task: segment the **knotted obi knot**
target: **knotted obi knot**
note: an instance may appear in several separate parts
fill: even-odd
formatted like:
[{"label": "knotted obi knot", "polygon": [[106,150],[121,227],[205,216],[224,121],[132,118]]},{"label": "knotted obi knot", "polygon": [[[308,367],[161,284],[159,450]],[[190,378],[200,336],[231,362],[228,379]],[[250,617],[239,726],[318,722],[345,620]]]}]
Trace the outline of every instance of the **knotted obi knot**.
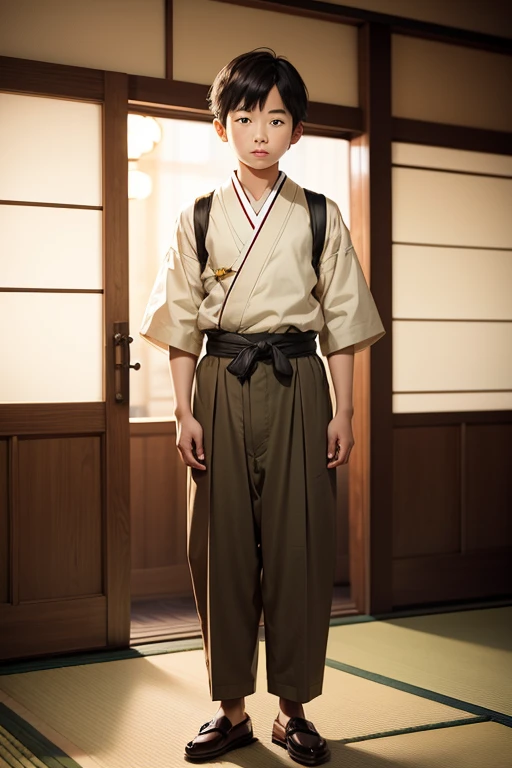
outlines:
[{"label": "knotted obi knot", "polygon": [[206,330],[207,340],[206,351],[208,355],[233,358],[232,362],[227,366],[227,370],[238,378],[242,384],[250,377],[256,368],[259,360],[271,360],[275,371],[285,377],[292,377],[293,369],[288,358],[307,356],[316,354],[316,331],[290,332],[282,334],[272,333],[240,334],[218,330]]}]

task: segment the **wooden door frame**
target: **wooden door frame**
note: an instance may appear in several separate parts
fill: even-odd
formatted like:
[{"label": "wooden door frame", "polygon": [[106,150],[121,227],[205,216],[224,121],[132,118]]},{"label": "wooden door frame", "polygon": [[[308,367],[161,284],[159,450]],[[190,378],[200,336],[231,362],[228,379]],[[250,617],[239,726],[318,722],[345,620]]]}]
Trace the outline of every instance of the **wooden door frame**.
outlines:
[{"label": "wooden door frame", "polygon": [[[103,174],[103,210],[104,318],[105,402],[95,403],[30,404],[0,405],[0,435],[70,434],[78,430],[82,434],[103,434],[102,444],[105,472],[103,479],[104,539],[103,594],[83,599],[82,606],[89,605],[90,620],[98,621],[107,596],[107,645],[111,647],[126,647],[130,638],[130,510],[129,487],[129,434],[128,401],[122,404],[115,402],[113,322],[128,320],[128,173],[127,140],[128,76],[124,74],[0,56],[0,91],[96,103],[103,105]],[[17,440],[13,437],[10,448],[10,511],[13,559],[11,566],[11,604],[0,608],[7,622],[13,621],[12,606],[17,604],[16,558],[18,533],[16,523],[16,456]],[[42,606],[50,630],[52,621],[62,619],[60,600]]]},{"label": "wooden door frame", "polygon": [[130,461],[129,396],[122,402],[117,402],[114,363],[114,323],[129,322],[128,233],[128,156],[127,145],[128,77],[124,73],[104,72],[104,145],[103,154],[104,214],[104,268],[106,348],[105,399],[107,432],[105,444],[106,474],[105,481],[106,503],[106,540],[105,585],[108,596],[107,636],[109,646],[127,646],[130,639],[131,588],[130,523]]}]

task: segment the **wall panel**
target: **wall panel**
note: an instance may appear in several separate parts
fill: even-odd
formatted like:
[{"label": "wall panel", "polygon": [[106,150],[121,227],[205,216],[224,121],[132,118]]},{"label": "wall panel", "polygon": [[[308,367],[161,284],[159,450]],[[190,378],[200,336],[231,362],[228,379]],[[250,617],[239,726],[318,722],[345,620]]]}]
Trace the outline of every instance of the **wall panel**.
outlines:
[{"label": "wall panel", "polygon": [[358,106],[357,43],[357,27],[320,20],[207,0],[174,0],[173,33],[173,77],[177,80],[207,84],[211,84],[217,72],[235,56],[261,46],[272,47],[278,54],[287,56],[305,80],[311,100],[348,106]]},{"label": "wall panel", "polygon": [[171,431],[171,423],[153,424],[155,434],[136,437],[132,434],[131,442],[132,526],[132,568],[153,568],[186,562],[186,469],[179,459],[175,443],[175,436]]},{"label": "wall panel", "polygon": [[38,439],[19,439],[19,477],[23,480],[19,486],[19,527],[23,534],[19,539],[20,602],[101,594],[103,585],[102,568],[102,507],[101,442],[100,436]]},{"label": "wall panel", "polygon": [[10,558],[10,550],[9,539],[10,535],[9,512],[8,474],[9,470],[8,451],[9,445],[7,440],[0,440],[0,603],[5,603],[9,601],[9,580]]},{"label": "wall panel", "polygon": [[164,0],[69,0],[0,0],[0,53],[9,56],[158,77],[165,77]]},{"label": "wall panel", "polygon": [[131,485],[131,543],[132,551],[131,564],[132,598],[139,598],[172,595],[193,595],[187,556],[187,486],[186,469],[179,456],[176,447],[176,422],[167,420],[155,421],[132,421],[130,427],[131,439],[130,479]]},{"label": "wall panel", "polygon": [[458,427],[418,427],[394,430],[393,558],[397,558],[457,552],[460,546],[460,498],[459,489],[460,457],[458,433]]},{"label": "wall panel", "polygon": [[512,57],[504,55],[465,47],[400,35],[393,35],[392,76],[393,116],[450,124],[507,131],[512,130],[512,101],[510,97],[510,87],[512,79]]},{"label": "wall panel", "polygon": [[492,425],[468,425],[466,455],[467,459],[466,488],[467,512],[465,542],[467,550],[484,550],[508,546],[512,548],[512,424],[494,424]]},{"label": "wall panel", "polygon": [[393,317],[398,320],[403,318],[487,320],[512,320],[512,250],[507,251],[449,248],[409,245],[393,245]]},{"label": "wall panel", "polygon": [[483,177],[452,173],[394,167],[393,172],[393,242],[486,248],[499,248],[510,249],[512,245],[512,220],[510,213],[512,194],[512,179]]},{"label": "wall panel", "polygon": [[512,390],[512,355],[505,353],[512,348],[512,323],[486,322],[447,322],[393,321],[394,344],[393,387],[395,392],[416,391]]}]

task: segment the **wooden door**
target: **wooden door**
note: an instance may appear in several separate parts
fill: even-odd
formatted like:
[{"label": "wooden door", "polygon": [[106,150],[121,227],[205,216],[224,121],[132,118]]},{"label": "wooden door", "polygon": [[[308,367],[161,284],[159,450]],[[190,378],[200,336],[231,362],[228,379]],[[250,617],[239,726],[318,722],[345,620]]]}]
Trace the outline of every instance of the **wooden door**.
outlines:
[{"label": "wooden door", "polygon": [[0,83],[3,116],[0,143],[9,148],[0,185],[0,317],[4,339],[0,381],[0,659],[8,659],[97,648],[128,645],[130,620],[129,475],[128,391],[121,391],[126,379],[116,362],[121,363],[122,344],[115,346],[116,323],[128,322],[127,150],[126,146],[127,76],[3,58]]}]

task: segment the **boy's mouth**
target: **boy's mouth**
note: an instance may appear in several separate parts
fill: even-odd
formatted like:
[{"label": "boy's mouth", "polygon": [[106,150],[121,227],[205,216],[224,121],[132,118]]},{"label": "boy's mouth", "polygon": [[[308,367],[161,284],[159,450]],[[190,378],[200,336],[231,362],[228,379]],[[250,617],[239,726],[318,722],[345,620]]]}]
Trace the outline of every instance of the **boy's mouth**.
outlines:
[{"label": "boy's mouth", "polygon": [[256,150],[251,153],[258,157],[263,157],[268,155],[268,152],[264,150]]}]

